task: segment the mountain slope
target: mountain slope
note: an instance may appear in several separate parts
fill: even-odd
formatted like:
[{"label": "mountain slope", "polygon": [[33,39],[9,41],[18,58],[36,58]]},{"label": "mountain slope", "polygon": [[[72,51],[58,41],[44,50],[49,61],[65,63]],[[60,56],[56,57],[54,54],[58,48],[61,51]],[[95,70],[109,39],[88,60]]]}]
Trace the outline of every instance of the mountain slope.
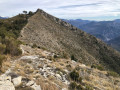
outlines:
[{"label": "mountain slope", "polygon": [[118,38],[113,39],[108,42],[108,44],[115,48],[116,50],[120,51],[120,37],[116,37]]},{"label": "mountain slope", "polygon": [[[20,47],[22,50],[23,51],[22,56],[16,58],[15,61],[13,58],[11,61],[6,61],[6,63],[4,66],[8,65],[8,62],[10,63],[9,68],[5,73],[0,76],[0,90],[4,90],[8,89],[13,90],[120,90],[120,86],[119,88],[120,82],[120,78],[118,74],[114,72],[100,70],[100,67],[98,70],[96,67],[90,66],[86,66],[85,64],[79,63],[74,61],[69,58],[68,59],[57,57],[53,57],[55,56],[59,56],[59,55],[53,52],[48,51],[40,48],[34,48],[28,45],[21,45]],[[79,77],[79,80],[75,80],[74,78],[78,79]]]},{"label": "mountain slope", "polygon": [[120,73],[119,68],[120,70],[120,53],[109,47],[101,41],[95,38],[95,37],[84,32],[63,21],[50,15],[45,12],[41,10],[37,10],[36,14],[29,18],[28,23],[23,29],[21,33],[21,37],[19,39],[28,44],[36,44],[37,46],[45,48],[51,51],[63,53],[63,54],[67,53],[69,57],[70,56],[73,55],[81,62],[90,65],[95,63],[96,64],[100,64],[98,63],[105,65],[105,67],[113,70]]},{"label": "mountain slope", "polygon": [[78,20],[66,20],[67,22],[83,30],[88,33],[89,33],[106,42],[107,41],[108,41],[117,37],[120,35],[120,21],[119,19],[112,21],[97,21],[99,22],[95,21],[88,21],[88,23],[82,23],[87,20],[80,20],[78,23]]}]

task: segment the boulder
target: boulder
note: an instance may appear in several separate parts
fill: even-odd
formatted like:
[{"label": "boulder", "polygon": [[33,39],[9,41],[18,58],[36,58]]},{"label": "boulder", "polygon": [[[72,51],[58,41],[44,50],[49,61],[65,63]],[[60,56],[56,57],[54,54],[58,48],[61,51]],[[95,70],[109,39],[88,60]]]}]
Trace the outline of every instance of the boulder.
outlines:
[{"label": "boulder", "polygon": [[13,78],[12,81],[15,87],[21,84],[22,76],[18,76],[20,77]]}]

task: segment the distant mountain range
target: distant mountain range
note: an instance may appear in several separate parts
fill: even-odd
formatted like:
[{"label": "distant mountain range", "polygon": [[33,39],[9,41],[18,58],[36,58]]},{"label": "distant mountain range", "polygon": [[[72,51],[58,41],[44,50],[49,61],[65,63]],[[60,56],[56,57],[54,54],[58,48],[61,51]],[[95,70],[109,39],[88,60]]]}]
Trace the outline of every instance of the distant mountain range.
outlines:
[{"label": "distant mountain range", "polygon": [[9,17],[1,17],[0,15],[0,19],[5,19]]},{"label": "distant mountain range", "polygon": [[120,19],[118,19],[111,21],[94,21],[84,20],[78,19],[74,20],[70,19],[72,20],[63,20],[73,25],[74,26],[75,26],[80,29],[90,34],[95,36],[96,37],[109,44],[113,47],[119,51],[120,51]]},{"label": "distant mountain range", "polygon": [[104,41],[106,42],[110,40],[120,36],[120,19],[119,19],[112,21],[91,21],[85,20],[78,19],[74,20],[63,20],[75,26],[80,29],[82,29],[82,30],[95,36],[98,38],[99,38]]}]

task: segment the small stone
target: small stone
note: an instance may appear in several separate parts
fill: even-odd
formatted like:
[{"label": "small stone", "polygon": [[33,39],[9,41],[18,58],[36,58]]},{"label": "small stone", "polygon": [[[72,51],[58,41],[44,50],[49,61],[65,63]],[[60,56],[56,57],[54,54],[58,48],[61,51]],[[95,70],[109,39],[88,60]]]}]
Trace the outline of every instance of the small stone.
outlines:
[{"label": "small stone", "polygon": [[40,85],[33,84],[35,85],[31,86],[34,90],[41,90],[41,89]]},{"label": "small stone", "polygon": [[29,81],[26,85],[26,86],[30,86],[34,85],[35,82],[33,81]]},{"label": "small stone", "polygon": [[22,76],[19,76],[19,77],[12,79],[13,83],[15,87],[21,84]]}]

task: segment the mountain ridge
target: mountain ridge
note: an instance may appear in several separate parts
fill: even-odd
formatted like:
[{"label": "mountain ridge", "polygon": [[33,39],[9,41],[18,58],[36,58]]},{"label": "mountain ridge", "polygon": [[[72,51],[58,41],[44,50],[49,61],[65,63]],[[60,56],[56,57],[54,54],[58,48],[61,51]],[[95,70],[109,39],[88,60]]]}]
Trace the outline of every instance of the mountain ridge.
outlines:
[{"label": "mountain ridge", "polygon": [[106,42],[119,36],[120,34],[120,26],[119,28],[120,20],[118,19],[111,21],[89,21],[89,23],[84,23],[86,24],[82,23],[87,20],[80,20],[78,23],[78,20],[64,20],[67,22],[75,26],[80,29],[81,29],[86,32],[91,34],[92,35],[93,35],[98,38]]},{"label": "mountain ridge", "polygon": [[29,19],[28,23],[23,29],[21,32],[21,36],[19,39],[28,44],[35,44],[40,47],[43,47],[50,50],[50,51],[61,52],[63,53],[64,52],[68,54],[68,56],[74,55],[78,60],[79,61],[84,63],[85,64],[89,64],[91,65],[95,63],[96,64],[103,64],[110,69],[115,70],[116,72],[120,72],[120,71],[118,71],[118,68],[120,68],[120,62],[119,64],[120,57],[120,53],[119,53],[110,47],[108,46],[100,40],[95,38],[94,36],[88,34],[65,22],[59,19],[48,14],[42,10],[38,9],[35,15],[34,15],[30,18]]}]

